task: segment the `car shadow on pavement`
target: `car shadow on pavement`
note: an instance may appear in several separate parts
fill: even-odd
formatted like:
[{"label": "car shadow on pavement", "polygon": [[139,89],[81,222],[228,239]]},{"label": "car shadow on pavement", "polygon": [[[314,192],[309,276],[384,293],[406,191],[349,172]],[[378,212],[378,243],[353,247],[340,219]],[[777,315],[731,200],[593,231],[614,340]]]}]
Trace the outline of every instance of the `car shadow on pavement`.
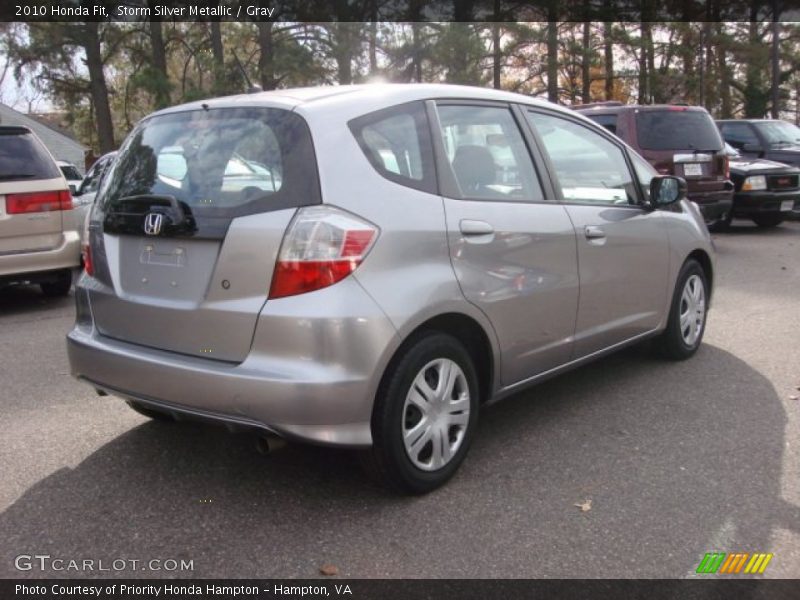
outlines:
[{"label": "car shadow on pavement", "polygon": [[[350,452],[294,445],[265,458],[254,451],[251,438],[204,425],[144,422],[104,445],[73,468],[62,468],[28,488],[0,517],[0,577],[126,576],[267,577],[315,577],[321,564],[332,563],[346,577],[690,577],[706,552],[764,552],[776,528],[800,533],[800,511],[780,498],[786,415],[770,381],[742,361],[717,347],[705,345],[691,362],[660,362],[639,346],[547,382],[486,409],[471,454],[456,477],[443,488],[422,498],[397,497],[368,481]],[[193,559],[194,572],[59,572],[17,571],[12,564],[18,554],[44,554],[69,559]]]},{"label": "car shadow on pavement", "polygon": [[738,235],[749,234],[747,235],[791,236],[796,237],[800,232],[795,225],[791,225],[792,221],[786,221],[775,227],[769,227],[761,228],[751,221],[746,219],[735,219],[724,231],[716,232],[713,235],[724,235],[729,234]]},{"label": "car shadow on pavement", "polygon": [[8,316],[19,314],[37,312],[46,312],[58,308],[73,307],[75,302],[72,290],[68,296],[58,297],[46,297],[37,285],[15,285],[0,289],[0,316]]}]

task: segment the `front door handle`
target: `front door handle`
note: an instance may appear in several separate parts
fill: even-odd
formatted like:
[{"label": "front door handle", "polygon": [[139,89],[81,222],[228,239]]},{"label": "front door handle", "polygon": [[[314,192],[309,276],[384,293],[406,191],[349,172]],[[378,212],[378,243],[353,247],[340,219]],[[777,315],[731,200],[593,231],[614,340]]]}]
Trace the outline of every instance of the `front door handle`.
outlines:
[{"label": "front door handle", "polygon": [[489,235],[494,233],[493,227],[488,223],[484,221],[472,220],[460,220],[460,230],[463,235],[468,236],[472,236]]},{"label": "front door handle", "polygon": [[604,230],[598,226],[586,226],[584,231],[586,239],[602,239],[606,237]]}]

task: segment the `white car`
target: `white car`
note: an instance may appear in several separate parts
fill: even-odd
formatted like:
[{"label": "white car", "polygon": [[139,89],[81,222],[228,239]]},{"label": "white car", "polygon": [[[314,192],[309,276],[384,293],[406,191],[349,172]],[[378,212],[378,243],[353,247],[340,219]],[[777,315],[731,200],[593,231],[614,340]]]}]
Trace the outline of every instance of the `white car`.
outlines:
[{"label": "white car", "polygon": [[69,162],[61,160],[57,160],[56,163],[67,181],[71,193],[75,193],[83,181],[83,176],[78,168],[73,164]]}]

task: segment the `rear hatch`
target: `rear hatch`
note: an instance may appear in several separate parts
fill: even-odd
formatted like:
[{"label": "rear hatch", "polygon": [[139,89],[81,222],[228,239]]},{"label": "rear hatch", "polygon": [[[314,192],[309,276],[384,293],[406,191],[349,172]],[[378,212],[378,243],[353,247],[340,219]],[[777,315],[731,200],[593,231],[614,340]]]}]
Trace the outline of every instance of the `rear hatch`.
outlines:
[{"label": "rear hatch", "polygon": [[260,310],[266,301],[275,262],[285,230],[298,207],[320,203],[318,176],[310,133],[304,120],[294,112],[273,108],[236,107],[192,110],[155,115],[138,126],[129,136],[101,185],[89,229],[89,242],[94,282],[88,285],[96,327],[103,335],[148,347],[238,363],[247,356]]},{"label": "rear hatch", "polygon": [[727,158],[723,150],[723,142],[712,118],[705,110],[693,107],[667,106],[638,109],[635,116],[638,146],[642,155],[661,173],[683,177],[687,182],[689,198],[701,202],[705,194],[725,191],[727,179]]},{"label": "rear hatch", "polygon": [[43,145],[31,131],[23,127],[0,127],[0,256],[49,250],[58,247],[62,241],[62,211],[71,208],[71,199],[64,179],[55,162]]}]

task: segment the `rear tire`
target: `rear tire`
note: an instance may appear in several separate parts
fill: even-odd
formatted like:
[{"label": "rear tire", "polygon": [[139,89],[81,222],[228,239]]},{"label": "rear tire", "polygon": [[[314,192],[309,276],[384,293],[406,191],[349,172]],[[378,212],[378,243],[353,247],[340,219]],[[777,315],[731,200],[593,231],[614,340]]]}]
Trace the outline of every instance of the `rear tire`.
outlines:
[{"label": "rear tire", "polygon": [[421,494],[429,492],[441,486],[456,472],[466,455],[477,425],[479,402],[479,389],[476,371],[469,353],[457,339],[444,333],[430,332],[418,339],[387,370],[377,396],[372,421],[373,447],[361,455],[366,470],[386,485],[404,493]]},{"label": "rear tire", "polygon": [[68,271],[59,274],[57,279],[47,282],[43,282],[39,284],[43,294],[48,297],[62,297],[68,295],[69,292],[72,286],[72,273]]},{"label": "rear tire", "polygon": [[688,259],[684,264],[677,279],[666,329],[656,340],[656,346],[662,356],[674,360],[683,360],[693,356],[701,344],[707,319],[709,293],[706,274],[700,264],[695,259]]},{"label": "rear tire", "polygon": [[170,415],[166,413],[151,409],[148,407],[136,401],[128,400],[126,402],[130,408],[139,414],[154,420],[165,422],[175,422],[174,418]]},{"label": "rear tire", "polygon": [[764,214],[766,215],[756,215],[752,216],[753,222],[760,228],[772,228],[777,226],[781,224],[784,220],[784,216],[782,215]]}]

